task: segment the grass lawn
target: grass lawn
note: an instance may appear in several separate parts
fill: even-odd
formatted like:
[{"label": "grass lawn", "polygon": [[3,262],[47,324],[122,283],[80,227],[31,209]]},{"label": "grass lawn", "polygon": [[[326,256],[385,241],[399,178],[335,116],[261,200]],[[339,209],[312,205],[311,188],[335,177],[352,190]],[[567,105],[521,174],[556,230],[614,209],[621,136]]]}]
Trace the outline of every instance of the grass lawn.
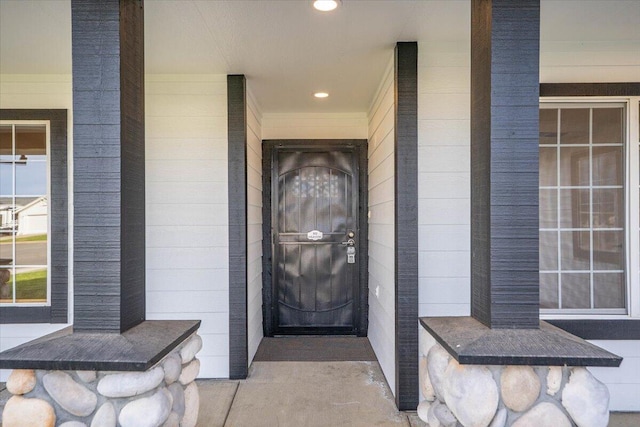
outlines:
[{"label": "grass lawn", "polygon": [[15,276],[16,282],[16,300],[31,300],[46,301],[47,295],[47,270],[45,269],[16,274],[18,275]]}]

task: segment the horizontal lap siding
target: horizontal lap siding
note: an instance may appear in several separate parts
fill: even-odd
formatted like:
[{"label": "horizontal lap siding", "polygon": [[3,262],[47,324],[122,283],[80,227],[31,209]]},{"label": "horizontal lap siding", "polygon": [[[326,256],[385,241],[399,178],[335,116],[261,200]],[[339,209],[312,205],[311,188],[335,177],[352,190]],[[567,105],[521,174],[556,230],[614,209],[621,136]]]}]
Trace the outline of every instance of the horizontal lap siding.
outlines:
[{"label": "horizontal lap siding", "polygon": [[419,119],[419,159],[418,163],[419,177],[419,316],[467,316],[470,312],[470,110],[469,44],[464,43],[441,43],[421,43],[419,51],[419,87],[418,109]]},{"label": "horizontal lap siding", "polygon": [[146,82],[146,205],[147,319],[202,319],[202,325],[199,332],[203,339],[203,348],[198,356],[201,361],[200,378],[223,378],[229,375],[228,221],[227,172],[227,122],[226,75],[148,75]]},{"label": "horizontal lap siding", "polygon": [[271,113],[263,115],[261,124],[262,134],[262,139],[266,140],[275,139],[366,139],[368,135],[367,130],[367,115],[362,113]]},{"label": "horizontal lap siding", "polygon": [[[0,79],[0,108],[5,109],[68,109],[67,117],[68,153],[72,153],[73,118],[72,111],[72,84],[71,75],[49,75],[45,74],[29,75],[1,74]],[[69,326],[68,324],[0,324],[0,352]],[[69,298],[69,322],[73,317],[72,291],[72,279],[70,279],[68,294]],[[69,185],[68,194],[70,204],[72,200],[72,174],[69,170]],[[0,370],[0,381],[6,381],[10,370]],[[70,251],[68,262],[72,265],[72,245],[69,245]],[[72,224],[69,228],[69,239],[72,239]]]},{"label": "horizontal lap siding", "polygon": [[262,143],[261,114],[249,88],[247,94],[247,181],[247,201],[248,205],[247,216],[247,287],[248,363],[250,364],[254,357],[263,335],[262,312],[262,169]]},{"label": "horizontal lap siding", "polygon": [[369,181],[369,321],[368,336],[391,390],[395,393],[395,299],[394,226],[395,222],[394,205],[394,93],[393,67],[390,63],[369,113],[368,155]]}]

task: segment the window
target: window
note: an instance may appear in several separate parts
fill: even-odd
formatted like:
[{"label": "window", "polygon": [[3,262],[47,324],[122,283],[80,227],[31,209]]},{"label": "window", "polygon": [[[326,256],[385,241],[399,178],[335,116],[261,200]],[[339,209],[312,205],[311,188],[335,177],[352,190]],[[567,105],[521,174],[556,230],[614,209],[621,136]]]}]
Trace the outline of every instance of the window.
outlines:
[{"label": "window", "polygon": [[[638,200],[637,194],[630,197],[628,190],[639,183],[636,176],[639,172],[638,153],[631,153],[628,142],[631,126],[639,120],[635,116],[629,121],[629,102],[542,102],[540,112],[540,212],[540,305],[543,313],[625,315],[630,313],[630,287],[637,286],[638,278],[631,275],[630,254],[640,257],[636,236],[630,236],[629,219],[637,218]],[[631,107],[631,113],[637,114],[637,110]]]},{"label": "window", "polygon": [[33,304],[47,304],[50,300],[48,278],[48,246],[47,241],[49,227],[48,184],[47,172],[48,164],[47,150],[49,145],[49,122],[32,122],[0,123],[0,305]]},{"label": "window", "polygon": [[68,223],[66,110],[0,110],[0,323],[67,323],[68,267]]}]

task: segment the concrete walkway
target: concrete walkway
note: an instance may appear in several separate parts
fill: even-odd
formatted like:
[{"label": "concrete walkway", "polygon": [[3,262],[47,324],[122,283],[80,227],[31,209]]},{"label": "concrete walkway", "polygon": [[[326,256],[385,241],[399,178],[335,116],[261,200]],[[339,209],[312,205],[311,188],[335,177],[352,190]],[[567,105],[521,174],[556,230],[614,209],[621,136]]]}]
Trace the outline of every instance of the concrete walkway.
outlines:
[{"label": "concrete walkway", "polygon": [[277,426],[282,427],[367,426],[424,426],[415,415],[397,411],[390,391],[377,362],[253,362],[248,379],[241,381],[198,380],[201,402],[198,426],[209,427]]}]

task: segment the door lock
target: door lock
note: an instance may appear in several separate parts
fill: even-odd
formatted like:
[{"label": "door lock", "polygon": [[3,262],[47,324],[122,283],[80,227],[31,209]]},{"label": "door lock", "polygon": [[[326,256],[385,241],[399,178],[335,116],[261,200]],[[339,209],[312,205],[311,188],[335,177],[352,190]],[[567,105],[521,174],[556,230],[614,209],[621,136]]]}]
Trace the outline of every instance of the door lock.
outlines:
[{"label": "door lock", "polygon": [[349,246],[351,247],[355,246],[355,240],[351,238],[346,241],[341,242],[341,244],[345,246]]}]

